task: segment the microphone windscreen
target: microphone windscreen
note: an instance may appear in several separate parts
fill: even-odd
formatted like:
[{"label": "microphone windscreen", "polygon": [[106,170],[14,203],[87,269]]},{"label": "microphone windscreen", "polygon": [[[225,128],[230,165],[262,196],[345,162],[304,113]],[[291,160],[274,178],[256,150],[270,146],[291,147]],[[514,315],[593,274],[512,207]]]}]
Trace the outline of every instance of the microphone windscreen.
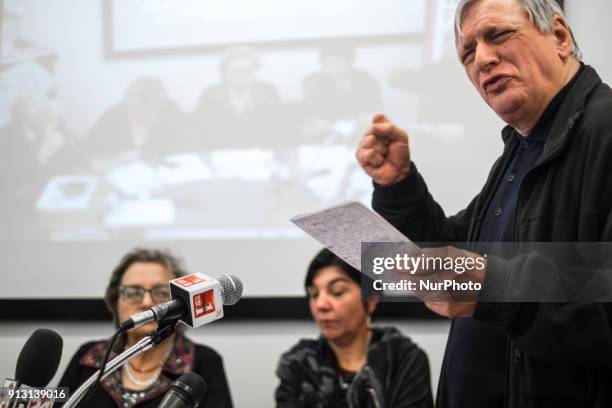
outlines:
[{"label": "microphone windscreen", "polygon": [[166,396],[161,402],[160,407],[166,408],[185,407],[197,407],[204,398],[207,391],[207,385],[204,379],[196,373],[191,372],[187,372],[177,379],[171,386]]},{"label": "microphone windscreen", "polygon": [[57,371],[61,358],[63,345],[63,341],[61,336],[53,330],[45,329],[37,329],[29,338],[23,347],[18,357],[15,375],[15,379],[22,383],[32,387],[45,387],[52,379]]},{"label": "microphone windscreen", "polygon": [[233,305],[237,303],[241,299],[243,290],[243,286],[241,280],[237,277],[233,275],[221,275],[218,279],[222,289],[223,299],[223,305]]}]

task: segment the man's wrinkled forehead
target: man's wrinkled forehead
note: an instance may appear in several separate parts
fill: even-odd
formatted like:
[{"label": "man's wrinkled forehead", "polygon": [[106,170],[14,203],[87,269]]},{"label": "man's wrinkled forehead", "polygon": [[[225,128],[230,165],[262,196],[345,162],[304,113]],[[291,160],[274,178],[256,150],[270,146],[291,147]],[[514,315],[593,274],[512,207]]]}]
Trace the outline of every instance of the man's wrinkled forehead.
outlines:
[{"label": "man's wrinkled forehead", "polygon": [[530,25],[529,15],[519,1],[515,0],[479,0],[467,5],[462,11],[461,24],[456,32],[455,43],[458,52],[459,50],[471,47],[478,37],[486,37],[503,28],[516,27],[526,23]]}]

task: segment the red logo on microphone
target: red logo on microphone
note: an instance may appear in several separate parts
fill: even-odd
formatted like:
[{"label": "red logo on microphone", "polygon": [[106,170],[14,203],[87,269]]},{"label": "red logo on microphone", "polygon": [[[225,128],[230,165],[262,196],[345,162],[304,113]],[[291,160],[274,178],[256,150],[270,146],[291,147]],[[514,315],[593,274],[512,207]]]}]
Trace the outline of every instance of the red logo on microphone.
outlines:
[{"label": "red logo on microphone", "polygon": [[194,285],[205,281],[206,280],[200,277],[195,274],[193,274],[174,280],[175,283],[183,287],[189,287]]},{"label": "red logo on microphone", "polygon": [[198,318],[214,312],[216,309],[215,304],[214,293],[214,289],[211,289],[204,292],[193,295],[193,301],[195,312],[193,317]]}]

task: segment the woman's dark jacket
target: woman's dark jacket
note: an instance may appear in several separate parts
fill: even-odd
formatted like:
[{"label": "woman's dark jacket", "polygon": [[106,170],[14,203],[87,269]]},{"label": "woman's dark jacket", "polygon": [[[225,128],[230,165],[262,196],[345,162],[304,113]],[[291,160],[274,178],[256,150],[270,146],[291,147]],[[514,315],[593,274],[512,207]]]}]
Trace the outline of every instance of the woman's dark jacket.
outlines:
[{"label": "woman's dark jacket", "polygon": [[394,328],[374,328],[368,352],[366,366],[356,374],[350,382],[342,380],[342,375],[333,352],[325,338],[321,337],[317,340],[302,340],[289,351],[283,354],[280,360],[277,371],[280,382],[275,395],[277,406],[281,408],[340,408],[344,407],[357,408],[429,408],[433,406],[430,382],[430,374],[427,356],[420,348]]}]

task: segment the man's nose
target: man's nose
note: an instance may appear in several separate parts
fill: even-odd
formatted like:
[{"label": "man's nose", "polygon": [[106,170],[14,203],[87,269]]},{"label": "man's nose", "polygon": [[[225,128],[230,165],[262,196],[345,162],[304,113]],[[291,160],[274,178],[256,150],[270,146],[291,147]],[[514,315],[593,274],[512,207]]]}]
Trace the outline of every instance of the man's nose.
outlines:
[{"label": "man's nose", "polygon": [[496,46],[483,42],[478,44],[475,50],[475,63],[479,71],[484,72],[488,72],[494,67],[499,64],[499,58]]}]

